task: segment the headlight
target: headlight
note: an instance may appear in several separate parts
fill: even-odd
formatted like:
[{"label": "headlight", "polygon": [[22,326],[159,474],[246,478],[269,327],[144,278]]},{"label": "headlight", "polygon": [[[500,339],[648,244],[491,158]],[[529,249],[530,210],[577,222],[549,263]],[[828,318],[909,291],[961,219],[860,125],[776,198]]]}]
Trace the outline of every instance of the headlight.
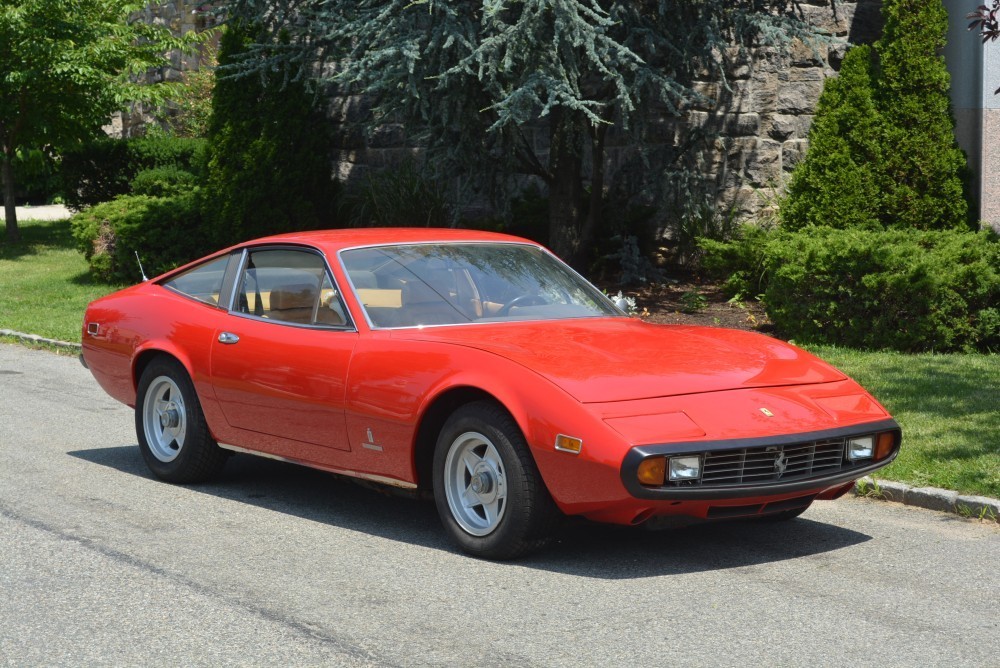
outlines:
[{"label": "headlight", "polygon": [[848,439],[847,452],[848,459],[852,461],[871,459],[874,454],[874,436],[870,435],[855,437]]},{"label": "headlight", "polygon": [[669,461],[669,481],[676,481],[697,480],[700,476],[700,469],[701,461],[699,456],[695,455],[672,457]]}]

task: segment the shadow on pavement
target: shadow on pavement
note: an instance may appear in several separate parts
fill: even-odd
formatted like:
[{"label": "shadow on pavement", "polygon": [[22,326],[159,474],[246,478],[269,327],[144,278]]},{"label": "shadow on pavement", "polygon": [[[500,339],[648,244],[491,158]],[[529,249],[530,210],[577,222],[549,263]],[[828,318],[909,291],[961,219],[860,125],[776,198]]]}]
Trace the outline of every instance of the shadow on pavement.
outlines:
[{"label": "shadow on pavement", "polygon": [[[571,518],[547,549],[519,561],[496,567],[523,567],[599,579],[631,579],[739,568],[823,554],[870,541],[870,536],[838,526],[810,520],[807,515],[788,522],[768,523],[751,521],[699,524],[684,528],[657,531],[600,524]],[[246,455],[234,455],[217,481],[186,487],[193,491],[396,541],[449,552],[456,551],[443,532],[433,502],[402,497],[357,484],[345,478],[304,467]],[[136,445],[73,451],[70,456],[144,478],[152,478],[142,459]]]}]

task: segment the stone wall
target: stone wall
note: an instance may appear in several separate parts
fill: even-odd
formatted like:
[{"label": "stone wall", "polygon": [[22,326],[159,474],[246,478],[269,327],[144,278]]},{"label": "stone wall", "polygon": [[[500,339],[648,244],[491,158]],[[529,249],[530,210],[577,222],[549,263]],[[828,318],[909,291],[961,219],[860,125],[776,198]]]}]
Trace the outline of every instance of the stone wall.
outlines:
[{"label": "stone wall", "polygon": [[[168,26],[175,35],[182,35],[194,31],[199,32],[216,25],[218,18],[210,3],[187,0],[171,0],[161,3],[147,5],[139,14],[140,18],[150,24]],[[108,125],[103,130],[112,137],[130,137],[144,134],[147,125],[156,121],[141,108],[133,108],[130,112],[115,114]],[[196,69],[204,62],[204,55],[201,51],[186,56],[176,52],[170,54],[171,65],[148,73],[148,80],[152,83],[164,81],[180,81],[183,77],[183,72]]]},{"label": "stone wall", "polygon": [[[881,2],[869,0],[837,0],[834,6],[820,0],[813,0],[797,7],[802,17],[825,30],[832,38],[832,43],[813,48],[797,43],[785,55],[774,49],[759,49],[749,62],[738,63],[731,69],[726,86],[710,77],[695,84],[706,100],[693,105],[682,118],[651,113],[658,130],[651,135],[651,141],[675,144],[697,126],[719,136],[712,146],[697,157],[717,191],[716,204],[722,212],[733,212],[740,218],[751,217],[775,201],[775,197],[788,180],[791,171],[806,153],[808,132],[825,79],[837,73],[848,43],[872,43],[881,30]],[[366,138],[349,128],[365,111],[364,99],[356,96],[334,96],[332,100],[332,121],[339,127],[337,176],[349,182],[370,170],[382,168],[414,153],[415,147],[405,145],[401,128],[389,126]],[[611,183],[617,170],[627,163],[637,148],[608,137],[606,172]],[[536,152],[543,161],[547,158],[547,130],[542,127],[530,131]]]},{"label": "stone wall", "polygon": [[[716,204],[724,212],[734,212],[741,218],[753,216],[772,202],[807,149],[807,135],[825,78],[836,74],[848,43],[870,43],[879,36],[881,1],[873,0],[807,0],[796,8],[803,18],[826,31],[834,42],[814,48],[797,43],[784,55],[775,49],[759,49],[748,62],[738,63],[731,69],[726,85],[707,77],[695,84],[706,100],[693,104],[682,118],[651,113],[658,128],[652,140],[669,146],[681,140],[693,128],[704,128],[719,138],[698,157],[707,178],[717,190]],[[371,169],[381,169],[414,154],[416,147],[407,144],[401,127],[388,125],[366,137],[352,127],[366,111],[365,99],[358,96],[332,96],[330,105],[331,121],[338,127],[336,176],[345,181],[355,180]],[[173,0],[145,9],[146,21],[169,25],[177,34],[212,26],[216,18],[208,3]],[[610,181],[636,152],[636,148],[609,136],[606,169]],[[126,137],[137,132],[149,120],[139,113],[117,119],[111,133]],[[177,80],[184,70],[197,66],[197,59],[175,57],[172,66],[152,75],[153,80]],[[548,132],[542,127],[531,130],[535,149],[541,159],[547,159]]]}]

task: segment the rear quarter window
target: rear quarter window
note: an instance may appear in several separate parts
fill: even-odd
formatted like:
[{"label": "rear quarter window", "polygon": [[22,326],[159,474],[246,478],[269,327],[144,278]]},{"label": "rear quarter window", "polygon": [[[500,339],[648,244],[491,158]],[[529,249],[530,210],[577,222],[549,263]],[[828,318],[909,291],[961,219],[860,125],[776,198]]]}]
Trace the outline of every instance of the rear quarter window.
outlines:
[{"label": "rear quarter window", "polygon": [[229,256],[224,256],[197,266],[171,278],[163,283],[164,286],[184,295],[214,306],[218,306],[226,269],[229,261]]}]

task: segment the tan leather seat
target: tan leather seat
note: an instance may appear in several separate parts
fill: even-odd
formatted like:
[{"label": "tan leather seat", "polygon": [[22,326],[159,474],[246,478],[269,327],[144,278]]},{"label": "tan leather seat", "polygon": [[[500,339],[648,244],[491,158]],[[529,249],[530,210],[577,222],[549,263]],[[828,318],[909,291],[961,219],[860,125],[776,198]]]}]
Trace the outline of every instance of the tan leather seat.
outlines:
[{"label": "tan leather seat", "polygon": [[311,324],[318,294],[315,286],[300,284],[272,289],[270,296],[270,307],[267,315],[272,319],[301,324]]}]

